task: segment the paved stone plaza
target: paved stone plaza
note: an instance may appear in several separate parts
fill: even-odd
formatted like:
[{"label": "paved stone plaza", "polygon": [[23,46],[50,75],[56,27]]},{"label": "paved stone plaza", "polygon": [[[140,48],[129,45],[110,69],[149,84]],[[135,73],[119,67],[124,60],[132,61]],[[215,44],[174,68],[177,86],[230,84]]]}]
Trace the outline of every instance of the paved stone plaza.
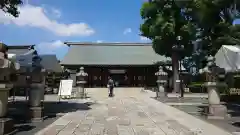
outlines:
[{"label": "paved stone plaza", "polygon": [[115,89],[115,97],[111,98],[107,98],[107,89],[88,89],[89,97],[91,98],[84,100],[72,100],[68,102],[86,102],[86,104],[89,104],[90,109],[67,113],[56,121],[44,129],[35,134],[38,135],[210,135],[214,134],[219,135],[231,135],[231,134],[211,124],[205,122],[177,109],[157,101],[152,98],[155,94],[150,91],[142,92],[138,89]]}]

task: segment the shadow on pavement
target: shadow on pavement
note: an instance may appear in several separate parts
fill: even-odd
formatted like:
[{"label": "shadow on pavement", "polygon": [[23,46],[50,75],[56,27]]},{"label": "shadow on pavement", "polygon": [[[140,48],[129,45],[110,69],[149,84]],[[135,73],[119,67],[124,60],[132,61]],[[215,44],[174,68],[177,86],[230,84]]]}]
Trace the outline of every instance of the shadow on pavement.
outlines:
[{"label": "shadow on pavement", "polygon": [[38,122],[33,123],[28,120],[27,114],[28,109],[28,105],[26,101],[16,101],[14,102],[10,102],[8,106],[9,106],[9,108],[8,117],[12,118],[14,120],[15,128],[18,131],[14,134],[19,135],[31,135],[44,128],[58,119],[58,118],[66,113],[84,110],[90,110],[91,108],[90,106],[94,104],[95,103],[90,102],[84,103],[76,103],[65,101],[55,102],[57,101],[44,101],[43,106],[44,104],[44,118],[43,122]]},{"label": "shadow on pavement", "polygon": [[228,113],[233,117],[239,117],[240,115],[240,96],[238,95],[222,95],[221,97],[221,101],[225,102],[226,104],[227,110],[228,108]]}]

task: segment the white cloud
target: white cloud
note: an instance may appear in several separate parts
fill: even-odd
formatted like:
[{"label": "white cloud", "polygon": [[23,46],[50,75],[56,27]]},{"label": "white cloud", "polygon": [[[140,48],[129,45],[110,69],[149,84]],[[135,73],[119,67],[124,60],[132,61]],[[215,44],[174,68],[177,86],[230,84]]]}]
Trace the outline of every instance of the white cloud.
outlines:
[{"label": "white cloud", "polygon": [[55,41],[51,43],[53,44],[50,44],[51,46],[55,48],[62,47],[64,45],[65,45],[62,41],[58,40]]},{"label": "white cloud", "polygon": [[143,41],[150,41],[150,39],[146,38],[148,37],[140,36],[140,40]]},{"label": "white cloud", "polygon": [[125,35],[132,32],[132,29],[130,28],[126,28],[123,32],[124,36]]},{"label": "white cloud", "polygon": [[[65,24],[49,18],[44,11],[45,11],[43,7],[38,7],[30,5],[23,5],[23,6],[19,8],[20,12],[20,14],[18,18],[15,18],[11,16],[8,14],[6,14],[2,11],[0,11],[0,23],[9,24],[14,24],[18,26],[29,26],[33,27],[42,28],[50,31],[57,35],[62,36],[87,36],[91,35],[95,33],[95,31],[85,23],[83,22],[69,24]],[[55,12],[57,13],[58,11],[56,10]]]},{"label": "white cloud", "polygon": [[104,41],[102,40],[97,40],[96,43],[102,43]]},{"label": "white cloud", "polygon": [[62,41],[58,40],[54,40],[56,41],[48,42],[44,42],[37,44],[37,45],[36,47],[39,52],[39,53],[44,54],[55,54],[57,50],[64,48],[67,48],[67,44],[66,46]]}]

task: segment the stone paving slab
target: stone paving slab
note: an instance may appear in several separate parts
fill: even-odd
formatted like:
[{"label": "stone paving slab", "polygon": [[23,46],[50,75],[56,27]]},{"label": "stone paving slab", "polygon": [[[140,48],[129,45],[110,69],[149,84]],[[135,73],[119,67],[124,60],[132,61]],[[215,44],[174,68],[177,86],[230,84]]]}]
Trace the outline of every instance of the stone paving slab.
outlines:
[{"label": "stone paving slab", "polygon": [[[160,111],[167,115],[167,117],[176,121],[181,125],[185,125],[184,126],[195,134],[200,135],[218,134],[219,135],[230,135],[232,134],[216,126],[199,119],[195,117],[177,109],[173,107],[167,105],[160,102],[156,102],[156,100],[149,98],[144,98],[143,101],[148,104],[154,106],[160,113]],[[158,107],[161,106],[161,108]],[[193,133],[188,133],[191,134]],[[171,126],[173,126],[172,124]]]},{"label": "stone paving slab", "polygon": [[[107,89],[105,92],[102,88],[101,91],[96,90],[88,91],[91,96],[91,100],[84,100],[84,102],[89,102],[93,102],[94,104],[90,106],[92,108],[89,110],[79,111],[68,113],[62,117],[46,128],[37,133],[36,135],[209,135],[213,134],[222,135],[232,135],[228,133],[221,129],[196,118],[186,113],[150,98],[153,93],[149,92],[142,93],[138,90],[131,89],[125,90],[124,89],[115,91],[115,97],[111,98],[107,98]],[[83,102],[82,100],[76,101],[77,102]]]}]

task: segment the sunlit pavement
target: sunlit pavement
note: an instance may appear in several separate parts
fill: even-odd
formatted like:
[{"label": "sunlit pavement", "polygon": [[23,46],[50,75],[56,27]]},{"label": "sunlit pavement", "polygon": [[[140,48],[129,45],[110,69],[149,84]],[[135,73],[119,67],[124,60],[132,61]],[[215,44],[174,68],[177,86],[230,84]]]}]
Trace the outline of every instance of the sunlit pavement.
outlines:
[{"label": "sunlit pavement", "polygon": [[144,92],[137,88],[119,88],[114,91],[115,95],[113,98],[109,98],[107,89],[101,88],[102,89],[95,88],[93,89],[87,89],[89,98],[84,100],[71,100],[71,102],[85,103],[89,108],[82,109],[72,112],[67,113],[62,117],[50,125],[46,128],[35,134],[40,135],[210,135],[214,134],[219,135],[229,135],[231,134],[211,124],[205,122],[177,109],[157,101],[154,99],[155,93],[148,91]]}]

